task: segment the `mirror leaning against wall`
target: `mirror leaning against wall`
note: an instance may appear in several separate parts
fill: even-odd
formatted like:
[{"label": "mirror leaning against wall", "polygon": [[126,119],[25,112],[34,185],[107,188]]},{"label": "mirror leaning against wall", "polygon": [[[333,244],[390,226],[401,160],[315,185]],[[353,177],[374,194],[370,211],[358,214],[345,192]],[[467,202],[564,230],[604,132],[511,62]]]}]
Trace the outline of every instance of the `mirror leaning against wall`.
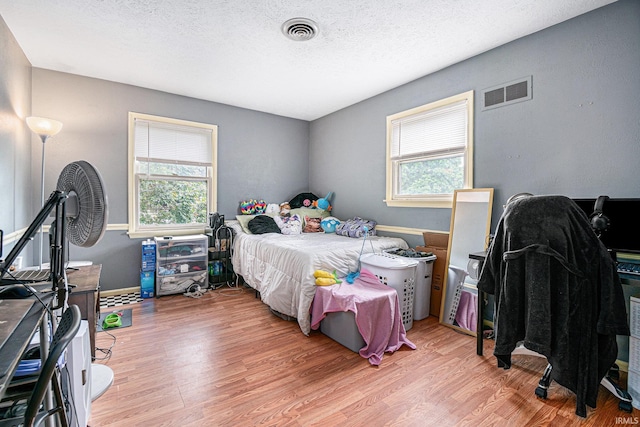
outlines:
[{"label": "mirror leaning against wall", "polygon": [[469,259],[469,254],[485,251],[489,242],[494,188],[473,189],[455,190],[453,200],[449,240],[441,310],[440,311],[440,323],[472,335],[476,336],[477,314],[477,280],[470,278],[466,270]]}]

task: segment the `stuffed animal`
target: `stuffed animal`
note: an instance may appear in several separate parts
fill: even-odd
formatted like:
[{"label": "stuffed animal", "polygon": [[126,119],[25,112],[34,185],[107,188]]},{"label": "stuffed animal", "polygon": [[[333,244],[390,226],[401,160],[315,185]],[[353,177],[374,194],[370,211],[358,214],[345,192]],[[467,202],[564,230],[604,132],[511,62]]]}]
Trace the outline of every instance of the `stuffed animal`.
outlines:
[{"label": "stuffed animal", "polygon": [[280,204],[280,216],[289,216],[290,214],[291,208],[288,202],[284,202]]},{"label": "stuffed animal", "polygon": [[336,229],[336,226],[340,224],[340,222],[337,218],[333,217],[327,217],[321,220],[321,226],[325,233],[335,233]]},{"label": "stuffed animal", "polygon": [[303,230],[304,233],[323,232],[323,230],[321,227],[321,218],[311,218],[307,216],[305,216],[305,226]]},{"label": "stuffed animal", "polygon": [[280,212],[280,208],[278,204],[272,203],[271,203],[267,205],[265,211],[266,214],[275,215],[279,213]]},{"label": "stuffed animal", "polygon": [[308,192],[303,192],[305,193],[300,193],[290,200],[289,203],[292,209],[304,207],[310,207],[312,202],[318,199],[318,197],[312,193]]},{"label": "stuffed animal", "polygon": [[281,231],[281,234],[286,235],[294,235],[302,233],[302,221],[300,217],[296,214],[289,216],[275,216],[274,219]]},{"label": "stuffed animal", "polygon": [[264,214],[264,213],[266,209],[266,204],[264,200],[260,200],[258,201],[253,201],[255,202],[254,206],[254,210],[255,214]]},{"label": "stuffed animal", "polygon": [[333,192],[329,192],[325,198],[321,198],[314,202],[314,207],[315,207],[320,210],[325,211],[331,211],[331,207],[330,203],[331,199],[333,196]]},{"label": "stuffed animal", "polygon": [[337,278],[337,274],[335,269],[332,273],[322,270],[317,270],[314,272],[315,282],[317,286],[326,286],[334,284],[339,284],[343,282]]},{"label": "stuffed animal", "polygon": [[251,215],[255,213],[255,205],[256,201],[254,200],[246,200],[240,202],[240,209],[241,213],[247,215]]}]

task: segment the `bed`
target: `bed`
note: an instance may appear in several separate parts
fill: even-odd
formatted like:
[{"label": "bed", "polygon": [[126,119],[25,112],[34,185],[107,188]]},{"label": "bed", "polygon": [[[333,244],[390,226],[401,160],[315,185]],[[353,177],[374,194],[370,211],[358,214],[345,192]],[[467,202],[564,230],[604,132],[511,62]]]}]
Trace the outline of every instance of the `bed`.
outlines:
[{"label": "bed", "polygon": [[352,238],[329,233],[305,233],[290,235],[272,233],[256,235],[246,233],[238,221],[227,221],[227,225],[235,230],[232,260],[235,273],[243,277],[246,283],[260,293],[262,301],[274,311],[297,319],[301,331],[307,336],[310,332],[310,311],[316,288],[314,274],[315,270],[336,271],[339,278],[356,269],[359,253],[379,252],[393,248],[408,248],[407,242],[400,238],[375,236],[367,237],[364,246],[362,238]]}]

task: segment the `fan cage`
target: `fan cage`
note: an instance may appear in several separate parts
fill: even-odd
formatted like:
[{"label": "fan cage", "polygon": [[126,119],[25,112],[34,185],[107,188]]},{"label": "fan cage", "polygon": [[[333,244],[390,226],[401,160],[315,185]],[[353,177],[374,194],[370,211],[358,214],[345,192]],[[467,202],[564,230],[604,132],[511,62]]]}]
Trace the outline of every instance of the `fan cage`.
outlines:
[{"label": "fan cage", "polygon": [[82,247],[89,247],[95,245],[102,237],[106,228],[107,216],[107,205],[103,182],[97,170],[86,161],[77,161],[66,166],[60,174],[57,185],[58,190],[64,192],[71,198],[75,197],[77,201],[77,214],[67,218],[66,236],[71,244]]}]

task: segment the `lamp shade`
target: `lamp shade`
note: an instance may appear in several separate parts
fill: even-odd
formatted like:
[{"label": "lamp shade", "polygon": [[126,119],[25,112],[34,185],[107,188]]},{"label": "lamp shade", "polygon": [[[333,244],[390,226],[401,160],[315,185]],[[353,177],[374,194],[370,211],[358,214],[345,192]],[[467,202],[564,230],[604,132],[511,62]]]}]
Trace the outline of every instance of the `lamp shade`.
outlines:
[{"label": "lamp shade", "polygon": [[27,125],[34,133],[38,134],[41,138],[45,138],[53,136],[60,132],[62,128],[63,124],[60,122],[55,120],[39,117],[30,116],[26,118]]}]

